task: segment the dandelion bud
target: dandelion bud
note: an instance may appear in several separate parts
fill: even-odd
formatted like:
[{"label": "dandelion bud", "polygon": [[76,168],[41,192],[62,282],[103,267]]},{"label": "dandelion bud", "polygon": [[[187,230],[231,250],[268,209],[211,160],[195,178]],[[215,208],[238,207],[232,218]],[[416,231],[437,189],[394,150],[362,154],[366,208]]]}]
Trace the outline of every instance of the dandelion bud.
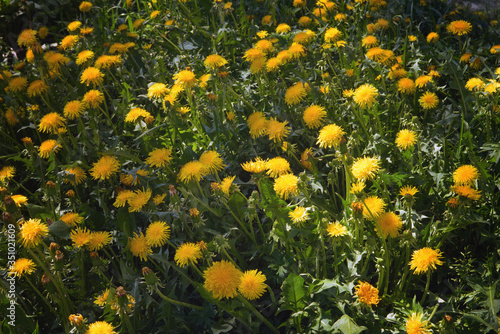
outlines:
[{"label": "dandelion bud", "polygon": [[94,251],[90,253],[90,257],[93,259],[95,259],[99,257],[99,256],[98,252]]},{"label": "dandelion bud", "polygon": [[190,215],[191,217],[196,218],[198,217],[200,213],[198,209],[194,208],[190,208],[192,209],[189,209]]},{"label": "dandelion bud", "polygon": [[177,194],[178,192],[175,187],[174,185],[169,185],[169,192],[170,196],[173,196]]},{"label": "dandelion bud", "polygon": [[142,272],[144,276],[145,281],[148,286],[153,286],[160,282],[159,281],[156,275],[152,270],[147,267],[143,267]]},{"label": "dandelion bud", "polygon": [[59,245],[57,243],[53,242],[52,241],[49,247],[51,251],[55,251],[59,249]]},{"label": "dandelion bud", "polygon": [[116,294],[118,297],[122,297],[126,296],[127,292],[126,291],[123,287],[124,286],[119,286],[116,290]]},{"label": "dandelion bud", "polygon": [[75,196],[76,195],[74,190],[70,190],[66,192],[66,196],[70,198],[74,198]]},{"label": "dandelion bud", "polygon": [[52,181],[47,181],[46,184],[47,188],[54,189],[56,186],[56,184]]},{"label": "dandelion bud", "polygon": [[4,197],[4,202],[7,207],[15,207],[15,202],[12,198],[12,197],[8,195]]},{"label": "dandelion bud", "polygon": [[44,285],[49,283],[50,282],[50,278],[47,274],[43,274],[42,279],[41,277],[41,281]]},{"label": "dandelion bud", "polygon": [[71,324],[72,325],[77,327],[81,325],[83,322],[83,316],[80,314],[71,314],[68,318]]},{"label": "dandelion bud", "polygon": [[364,209],[363,203],[359,202],[353,202],[351,205],[352,210],[355,218],[359,219],[363,217],[363,207]]},{"label": "dandelion bud", "polygon": [[3,212],[2,215],[2,219],[5,223],[6,224],[13,223],[12,215],[11,214],[7,212]]},{"label": "dandelion bud", "polygon": [[64,256],[64,255],[60,250],[56,250],[55,255],[54,257],[56,261],[60,261],[63,260]]},{"label": "dandelion bud", "polygon": [[208,247],[206,243],[202,240],[202,241],[197,242],[197,245],[202,252],[206,250],[207,250]]}]

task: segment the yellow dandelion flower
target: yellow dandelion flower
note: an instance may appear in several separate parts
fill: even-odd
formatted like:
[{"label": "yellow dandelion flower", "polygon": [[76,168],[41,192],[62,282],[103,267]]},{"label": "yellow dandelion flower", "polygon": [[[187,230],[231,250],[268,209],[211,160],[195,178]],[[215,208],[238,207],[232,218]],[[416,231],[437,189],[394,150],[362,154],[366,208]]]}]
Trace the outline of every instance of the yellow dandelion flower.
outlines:
[{"label": "yellow dandelion flower", "polygon": [[117,194],[114,204],[113,202],[113,206],[117,207],[124,207],[132,197],[134,194],[135,193],[131,190],[122,190]]},{"label": "yellow dandelion flower", "polygon": [[17,207],[20,207],[28,202],[28,198],[26,196],[20,195],[12,195],[11,198],[13,200]]},{"label": "yellow dandelion flower", "polygon": [[248,300],[253,300],[257,299],[261,297],[265,291],[266,287],[265,281],[267,277],[261,272],[257,270],[246,270],[241,277],[241,281],[238,287],[239,292]]},{"label": "yellow dandelion flower", "polygon": [[362,46],[365,47],[370,48],[377,47],[379,44],[378,38],[372,35],[367,35],[369,36],[365,36],[362,40]]},{"label": "yellow dandelion flower", "polygon": [[61,150],[62,146],[56,140],[50,139],[46,140],[40,144],[39,151],[39,156],[43,158],[48,158],[53,152],[54,154]]},{"label": "yellow dandelion flower", "polygon": [[109,289],[106,289],[103,293],[99,295],[95,298],[94,303],[95,304],[102,307],[106,305],[108,303],[109,295]]},{"label": "yellow dandelion flower", "polygon": [[378,289],[374,287],[370,284],[369,283],[360,281],[355,287],[355,294],[359,301],[360,302],[370,307],[373,305],[377,305],[380,300],[379,293]]},{"label": "yellow dandelion flower", "polygon": [[309,219],[309,214],[308,216],[307,208],[301,206],[297,206],[294,210],[289,212],[289,216],[293,223],[297,225],[301,225],[304,222]]},{"label": "yellow dandelion flower", "polygon": [[30,29],[25,29],[19,34],[18,39],[17,41],[19,46],[31,47],[32,46],[36,45],[38,42],[36,36],[38,32],[36,30]]},{"label": "yellow dandelion flower", "polygon": [[253,61],[252,62],[250,68],[250,72],[254,74],[256,74],[262,72],[265,68],[267,61],[268,60],[264,57],[256,59]]},{"label": "yellow dandelion flower", "polygon": [[404,129],[399,131],[396,137],[395,143],[401,150],[405,150],[410,148],[414,146],[417,140],[417,135],[414,131],[406,129]]},{"label": "yellow dandelion flower", "polygon": [[159,205],[164,202],[164,200],[166,196],[166,194],[158,194],[153,197],[153,203],[154,201],[155,205]]},{"label": "yellow dandelion flower", "polygon": [[267,162],[259,157],[258,157],[253,161],[249,161],[242,164],[241,165],[242,168],[246,171],[250,173],[259,173],[264,172],[267,168]]},{"label": "yellow dandelion flower", "polygon": [[[299,18],[298,23],[300,26],[305,27],[309,26],[312,22],[312,19],[306,16],[303,16]],[[303,1],[304,3],[305,5],[305,1]],[[301,1],[303,0],[298,0]]]},{"label": "yellow dandelion flower", "polygon": [[261,136],[262,135],[266,132],[267,126],[268,121],[265,116],[264,113],[260,112],[254,112],[248,117],[247,122],[252,138],[256,138]]},{"label": "yellow dandelion flower", "polygon": [[448,32],[452,33],[452,34],[460,36],[468,34],[471,30],[472,29],[472,25],[468,22],[463,20],[458,20],[452,22],[448,24],[447,28],[446,28]]},{"label": "yellow dandelion flower", "polygon": [[397,83],[397,88],[399,92],[406,94],[412,94],[415,92],[416,88],[415,84],[413,80],[409,78],[401,78]]},{"label": "yellow dandelion flower", "polygon": [[46,237],[48,234],[48,226],[44,223],[42,223],[41,219],[30,219],[21,225],[19,234],[20,240],[22,245],[29,248],[37,245],[41,243],[43,237]]},{"label": "yellow dandelion flower", "polygon": [[92,3],[87,1],[82,1],[79,6],[79,10],[82,12],[88,12],[90,11],[92,7]]},{"label": "yellow dandelion flower", "polygon": [[121,165],[119,161],[115,157],[106,155],[100,158],[97,162],[93,164],[93,168],[90,171],[90,173],[95,180],[105,180],[111,177],[116,173],[117,173]]},{"label": "yellow dandelion flower", "polygon": [[84,107],[83,103],[78,100],[74,100],[67,103],[66,104],[63,110],[63,115],[69,119],[72,120],[81,116],[83,112],[84,108]]},{"label": "yellow dandelion flower", "polygon": [[18,258],[9,268],[8,273],[10,276],[21,277],[24,275],[28,275],[34,272],[36,268],[36,266],[34,262],[30,259],[24,258]]},{"label": "yellow dandelion flower", "polygon": [[230,191],[230,189],[234,180],[237,177],[235,176],[228,176],[223,179],[219,185],[219,189],[228,197],[229,197]]},{"label": "yellow dandelion flower", "polygon": [[326,116],[326,111],[324,107],[317,105],[312,105],[310,106],[304,110],[303,115],[303,119],[307,127],[311,129],[319,127],[323,121],[323,120]]},{"label": "yellow dandelion flower", "polygon": [[62,41],[61,42],[60,48],[63,50],[71,49],[75,46],[79,39],[79,36],[77,35],[69,35],[65,37],[64,37]]},{"label": "yellow dandelion flower", "polygon": [[105,246],[111,243],[112,239],[110,232],[106,231],[99,231],[97,232],[91,232],[90,237],[88,244],[89,250],[92,251],[96,251],[101,249]]},{"label": "yellow dandelion flower", "polygon": [[379,226],[383,236],[385,239],[389,234],[393,238],[397,237],[402,227],[402,222],[399,216],[392,212],[386,212],[382,214],[377,218],[378,227]]},{"label": "yellow dandelion flower", "polygon": [[91,85],[95,87],[101,85],[103,82],[104,75],[98,68],[92,67],[88,67],[82,72],[80,80],[81,83],[86,85],[87,86]]},{"label": "yellow dandelion flower", "polygon": [[103,93],[97,90],[93,89],[87,92],[84,96],[82,100],[83,105],[87,108],[92,108],[97,109],[101,103],[102,104],[104,101],[104,97]]},{"label": "yellow dandelion flower", "polygon": [[433,32],[432,32],[427,35],[426,39],[428,43],[434,43],[438,41],[439,39],[439,35],[437,33]]},{"label": "yellow dandelion flower", "polygon": [[149,98],[156,99],[160,99],[165,97],[169,92],[169,90],[164,83],[154,83],[150,86],[149,86],[147,95]]},{"label": "yellow dandelion flower", "polygon": [[86,229],[87,228],[82,228],[78,227],[76,230],[72,230],[71,233],[71,239],[73,243],[73,247],[77,248],[81,248],[87,245],[90,241],[91,236],[91,232]]},{"label": "yellow dandelion flower", "polygon": [[285,100],[286,104],[290,105],[294,105],[298,103],[304,99],[306,97],[307,93],[305,85],[301,82],[299,82],[288,88],[285,94]]},{"label": "yellow dandelion flower", "polygon": [[66,213],[58,219],[60,220],[67,224],[71,226],[76,226],[80,224],[84,221],[84,217],[82,217],[77,213],[73,212],[70,212]]},{"label": "yellow dandelion flower", "polygon": [[334,223],[329,223],[326,229],[327,232],[330,237],[334,237],[335,238],[344,236],[348,234],[347,228],[343,225],[338,222],[332,222]]},{"label": "yellow dandelion flower", "polygon": [[41,94],[45,93],[49,90],[49,86],[42,80],[34,80],[29,86],[27,90],[27,92],[28,96],[32,97],[41,95]]},{"label": "yellow dandelion flower", "polygon": [[[194,218],[197,218],[198,217],[200,213],[198,209],[196,208],[192,208],[190,209],[189,210],[190,216]],[[211,183],[217,185],[217,183],[213,182],[215,183]]]},{"label": "yellow dandelion flower", "polygon": [[274,57],[267,60],[266,65],[267,72],[272,72],[278,69],[282,64],[281,60],[276,57]]},{"label": "yellow dandelion flower", "polygon": [[256,48],[252,48],[248,50],[247,50],[242,58],[249,62],[252,62],[258,59],[265,58],[265,53],[262,49]]},{"label": "yellow dandelion flower", "polygon": [[460,185],[470,185],[474,183],[477,179],[479,175],[477,168],[471,165],[462,165],[454,171],[453,176],[453,180],[455,184]]},{"label": "yellow dandelion flower", "polygon": [[268,135],[269,139],[274,141],[275,142],[280,142],[285,138],[287,137],[290,132],[291,131],[289,126],[287,126],[288,122],[289,121],[280,122],[275,118],[273,118],[267,122],[266,133]]},{"label": "yellow dandelion flower", "polygon": [[293,41],[294,42],[301,44],[306,44],[310,42],[314,39],[315,35],[315,33],[314,32],[310,30],[306,30],[298,33],[294,36]]},{"label": "yellow dandelion flower", "polygon": [[267,170],[267,174],[272,177],[276,178],[282,175],[287,174],[291,172],[290,164],[289,163],[285,158],[280,157],[276,157],[267,161],[265,164]]},{"label": "yellow dandelion flower", "polygon": [[79,29],[82,24],[82,22],[78,21],[74,21],[70,23],[69,23],[67,27],[67,30],[70,32],[74,31],[78,29]]},{"label": "yellow dandelion flower", "polygon": [[209,150],[210,151],[206,151],[199,157],[199,162],[203,164],[205,169],[206,173],[210,174],[214,174],[221,170],[226,166],[223,162],[223,160],[218,152]]},{"label": "yellow dandelion flower", "polygon": [[376,103],[376,98],[379,94],[378,91],[373,85],[369,84],[364,84],[357,88],[354,92],[353,96],[354,102],[362,108],[372,107],[371,106]]},{"label": "yellow dandelion flower", "polygon": [[366,180],[371,179],[377,174],[380,167],[379,165],[380,161],[377,157],[364,157],[363,158],[359,158],[352,164],[351,171],[354,177],[361,180]]},{"label": "yellow dandelion flower", "polygon": [[134,256],[138,257],[143,261],[147,261],[147,255],[152,254],[152,250],[145,237],[142,232],[138,235],[138,234],[134,232],[134,237],[130,238],[129,239],[129,243],[128,245],[130,250]]},{"label": "yellow dandelion flower", "polygon": [[345,133],[341,127],[335,124],[331,124],[322,128],[319,133],[318,138],[316,143],[322,148],[330,148],[339,146],[342,137]]},{"label": "yellow dandelion flower", "polygon": [[284,174],[275,179],[274,185],[273,187],[276,193],[282,198],[286,200],[291,195],[298,195],[298,177],[290,173],[288,174]]},{"label": "yellow dandelion flower", "polygon": [[222,56],[215,54],[211,54],[213,55],[209,55],[204,61],[205,68],[206,67],[211,69],[215,69],[223,66],[227,64],[228,63],[226,59],[225,60]]},{"label": "yellow dandelion flower", "polygon": [[82,51],[77,55],[76,62],[77,65],[81,65],[86,63],[88,61],[93,59],[94,57],[94,52],[89,50],[86,50]]},{"label": "yellow dandelion flower", "polygon": [[59,128],[64,127],[65,123],[65,119],[57,113],[55,112],[51,112],[51,113],[44,115],[40,121],[38,128],[41,132],[53,133],[57,133]]},{"label": "yellow dandelion flower", "polygon": [[199,246],[194,243],[187,242],[178,247],[175,254],[174,259],[179,267],[183,267],[190,264],[194,265],[197,264],[198,260],[202,258],[202,253]]},{"label": "yellow dandelion flower", "polygon": [[311,148],[306,148],[301,154],[300,162],[303,167],[311,171],[313,170],[313,166],[309,159],[313,157],[313,152]]},{"label": "yellow dandelion flower", "polygon": [[28,85],[28,81],[26,78],[22,77],[15,77],[10,81],[8,86],[8,90],[15,93],[18,93],[24,90]]},{"label": "yellow dandelion flower", "polygon": [[125,118],[126,123],[127,122],[134,123],[141,119],[147,120],[148,118],[152,117],[150,113],[147,111],[141,108],[136,107],[136,108],[131,109],[127,114]]},{"label": "yellow dandelion flower", "polygon": [[370,220],[374,218],[377,219],[384,211],[386,205],[384,201],[380,198],[377,196],[369,196],[364,200],[363,209],[363,215],[366,219],[370,219]]},{"label": "yellow dandelion flower", "polygon": [[297,59],[305,55],[307,51],[307,49],[302,44],[296,43],[292,43],[292,45],[288,48],[287,52],[291,59]]},{"label": "yellow dandelion flower", "polygon": [[414,251],[412,255],[412,259],[409,264],[411,269],[414,270],[415,274],[425,273],[432,269],[436,269],[436,265],[441,265],[444,263],[441,261],[442,255],[439,249],[435,250],[428,247],[427,247]]},{"label": "yellow dandelion flower", "polygon": [[352,194],[359,195],[363,192],[366,185],[365,182],[361,181],[358,181],[358,182],[351,184],[351,188],[350,191]]},{"label": "yellow dandelion flower", "polygon": [[337,41],[342,36],[342,32],[336,28],[330,28],[325,31],[324,39],[326,43],[331,43]]},{"label": "yellow dandelion flower", "polygon": [[411,197],[415,196],[415,195],[418,191],[419,190],[415,187],[411,186],[405,186],[401,188],[399,194],[404,197]]},{"label": "yellow dandelion flower", "polygon": [[452,187],[452,191],[459,195],[459,196],[467,198],[473,200],[479,200],[481,196],[481,192],[473,188],[468,185],[456,185]]},{"label": "yellow dandelion flower", "polygon": [[423,320],[423,314],[419,312],[415,313],[414,311],[406,321],[405,324],[405,329],[407,333],[408,334],[431,334],[432,330],[429,329],[429,325],[427,320]]},{"label": "yellow dandelion flower", "polygon": [[173,79],[175,80],[175,84],[179,85],[185,89],[191,88],[196,84],[197,80],[195,75],[192,71],[188,70],[183,70],[178,73],[174,74]]},{"label": "yellow dandelion flower", "polygon": [[145,236],[147,241],[150,246],[155,247],[159,247],[163,246],[170,237],[170,228],[166,222],[160,221],[155,221],[149,225],[146,230],[146,234]]},{"label": "yellow dandelion flower", "polygon": [[118,65],[122,63],[122,60],[121,55],[103,55],[99,57],[98,57],[94,64],[95,67],[101,69],[107,69]]},{"label": "yellow dandelion flower", "polygon": [[137,212],[141,210],[148,202],[151,197],[152,193],[151,189],[148,188],[147,190],[136,190],[133,195],[129,198],[128,203],[129,203],[129,207],[128,211],[131,212]]},{"label": "yellow dandelion flower", "polygon": [[152,167],[163,167],[168,165],[172,160],[172,149],[160,148],[156,149],[149,153],[149,157],[144,161]]},{"label": "yellow dandelion flower", "polygon": [[80,31],[81,35],[87,35],[91,34],[94,30],[94,28],[92,27],[81,27]]},{"label": "yellow dandelion flower", "polygon": [[237,296],[237,289],[241,282],[242,272],[231,263],[224,260],[218,262],[214,262],[211,267],[207,268],[203,273],[204,279],[205,279],[204,286],[205,289],[213,294],[214,298],[220,299],[225,298],[232,298]]},{"label": "yellow dandelion flower", "polygon": [[430,92],[426,91],[418,100],[420,105],[425,109],[431,109],[435,108],[438,104],[439,100],[437,96],[434,92]]},{"label": "yellow dandelion flower", "polygon": [[[86,334],[117,334],[115,333],[113,325],[104,321],[96,321],[98,322],[91,323],[88,328],[86,332]],[[82,5],[80,5],[80,10],[83,11],[82,9]],[[84,3],[83,1],[82,4]]]},{"label": "yellow dandelion flower", "polygon": [[275,32],[279,34],[283,34],[291,31],[291,27],[288,24],[282,23],[276,27]]},{"label": "yellow dandelion flower", "polygon": [[0,169],[0,181],[4,181],[12,178],[15,174],[15,167],[11,166],[5,166]]},{"label": "yellow dandelion flower", "polygon": [[182,166],[177,176],[180,181],[185,183],[187,182],[194,181],[198,182],[205,176],[207,171],[206,169],[206,165],[198,161],[191,161]]}]

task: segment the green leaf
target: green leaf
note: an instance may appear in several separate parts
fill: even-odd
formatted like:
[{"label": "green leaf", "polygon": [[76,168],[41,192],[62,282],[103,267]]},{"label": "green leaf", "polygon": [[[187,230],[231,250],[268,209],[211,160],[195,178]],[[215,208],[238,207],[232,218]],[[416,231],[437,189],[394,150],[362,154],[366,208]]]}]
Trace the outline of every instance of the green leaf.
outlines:
[{"label": "green leaf", "polygon": [[71,229],[67,224],[62,221],[59,220],[51,224],[48,228],[49,232],[53,235],[62,239],[69,239],[70,237],[70,233]]},{"label": "green leaf", "polygon": [[306,290],[304,286],[305,281],[302,277],[297,275],[293,273],[290,273],[283,283],[282,288],[284,300],[287,305],[285,307],[295,312],[302,310],[305,306],[303,299],[306,294]]},{"label": "green leaf", "polygon": [[347,315],[343,315],[342,317],[333,324],[332,328],[338,329],[344,334],[358,334],[367,329],[367,328],[363,326],[359,326]]}]

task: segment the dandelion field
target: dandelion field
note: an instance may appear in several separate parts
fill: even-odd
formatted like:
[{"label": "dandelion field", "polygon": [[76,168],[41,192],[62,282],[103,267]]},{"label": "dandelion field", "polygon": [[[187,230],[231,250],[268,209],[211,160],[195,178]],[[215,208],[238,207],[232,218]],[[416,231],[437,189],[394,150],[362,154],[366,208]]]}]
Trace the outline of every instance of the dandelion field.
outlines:
[{"label": "dandelion field", "polygon": [[[15,33],[19,57],[7,57],[0,68],[0,206],[2,210],[0,241],[0,333],[287,333],[499,333],[500,325],[500,211],[500,34],[499,11],[474,12],[447,1],[347,0],[228,1],[186,0],[94,1],[73,2],[58,10],[49,24],[41,25],[33,18],[34,6],[28,2],[2,2],[1,12],[15,11],[29,24]],[[4,54],[8,48],[5,39],[0,48]]]}]

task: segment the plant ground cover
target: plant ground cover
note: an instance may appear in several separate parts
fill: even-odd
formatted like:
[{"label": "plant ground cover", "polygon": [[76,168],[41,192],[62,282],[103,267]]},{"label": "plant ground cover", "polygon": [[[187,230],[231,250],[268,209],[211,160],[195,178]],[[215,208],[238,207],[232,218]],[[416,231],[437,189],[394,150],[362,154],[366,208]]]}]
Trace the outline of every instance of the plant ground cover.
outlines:
[{"label": "plant ground cover", "polygon": [[6,333],[224,333],[228,332],[297,333],[499,333],[500,305],[499,271],[500,209],[500,29],[497,12],[475,12],[440,1],[322,0],[160,1],[98,1],[77,3],[69,16],[62,14],[44,27],[34,23],[17,33],[17,45],[26,52],[25,59],[5,61],[0,76],[0,137],[1,272],[0,329]]}]

